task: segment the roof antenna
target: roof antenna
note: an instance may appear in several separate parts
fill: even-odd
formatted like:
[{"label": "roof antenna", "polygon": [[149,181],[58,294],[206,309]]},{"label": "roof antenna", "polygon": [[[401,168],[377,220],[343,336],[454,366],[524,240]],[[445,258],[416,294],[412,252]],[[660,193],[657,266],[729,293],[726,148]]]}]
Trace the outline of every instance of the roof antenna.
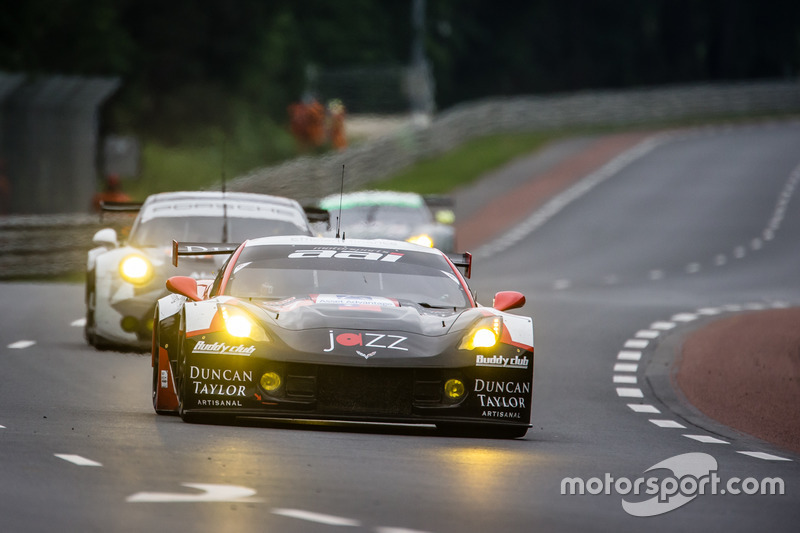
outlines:
[{"label": "roof antenna", "polygon": [[337,221],[336,238],[340,238],[341,215],[342,207],[342,203],[343,189],[345,169],[345,165],[343,163],[342,168],[341,184],[340,191],[340,198],[339,213],[337,217]]},{"label": "roof antenna", "polygon": [[226,192],[225,158],[226,154],[226,138],[223,138],[222,147],[221,181],[222,202],[223,212],[222,242],[228,243],[228,232],[227,205],[225,196]]}]

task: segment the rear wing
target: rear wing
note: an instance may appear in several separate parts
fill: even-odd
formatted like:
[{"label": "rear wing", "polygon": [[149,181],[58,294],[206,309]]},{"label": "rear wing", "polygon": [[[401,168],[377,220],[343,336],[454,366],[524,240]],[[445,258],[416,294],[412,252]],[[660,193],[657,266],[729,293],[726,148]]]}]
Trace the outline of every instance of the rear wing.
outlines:
[{"label": "rear wing", "polygon": [[180,242],[172,240],[172,264],[178,267],[178,256],[201,256],[212,255],[231,254],[239,247],[241,243],[215,243],[193,242]]},{"label": "rear wing", "polygon": [[318,207],[312,206],[303,206],[303,209],[310,223],[323,223],[330,224],[330,211]]},{"label": "rear wing", "polygon": [[126,202],[104,201],[100,201],[100,207],[102,211],[115,212],[138,212],[141,208],[144,202]]},{"label": "rear wing", "polygon": [[465,252],[463,253],[451,253],[447,254],[448,259],[453,263],[456,267],[464,269],[464,274],[466,278],[471,278],[472,258],[472,254],[469,252]]},{"label": "rear wing", "polygon": [[143,202],[127,202],[105,201],[100,201],[99,205],[100,209],[100,221],[103,222],[105,213],[131,213],[140,211],[143,204]]}]

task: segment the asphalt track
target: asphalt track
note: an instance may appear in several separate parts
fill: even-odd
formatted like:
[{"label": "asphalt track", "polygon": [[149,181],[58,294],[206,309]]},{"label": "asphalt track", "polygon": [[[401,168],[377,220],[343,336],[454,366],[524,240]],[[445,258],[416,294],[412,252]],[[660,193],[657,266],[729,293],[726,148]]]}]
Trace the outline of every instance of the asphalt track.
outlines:
[{"label": "asphalt track", "polygon": [[[499,228],[474,248],[476,260],[472,286],[486,305],[498,289],[522,290],[530,303],[520,311],[535,318],[536,340],[533,428],[525,438],[513,441],[440,437],[428,429],[249,425],[233,426],[192,425],[151,412],[148,356],[90,350],[81,338],[82,287],[64,284],[3,283],[0,352],[4,364],[0,392],[0,531],[245,531],[327,531],[428,532],[624,530],[796,531],[800,512],[800,456],[720,425],[690,410],[670,393],[671,357],[687,335],[713,320],[746,311],[792,307],[800,302],[798,282],[800,213],[792,180],[800,164],[800,123],[790,122],[680,131],[630,138],[573,181],[562,181],[550,197],[499,205],[514,214],[511,228]],[[459,205],[487,206],[495,197],[518,198],[540,177],[598,149],[608,138],[568,140],[516,164],[522,172],[459,192]],[[647,477],[664,489],[661,503],[624,489]],[[733,494],[729,489],[750,491],[766,478],[782,480],[784,495]],[[714,473],[723,481],[716,494],[698,494],[697,483]],[[562,494],[565,479],[585,481],[584,495]],[[684,494],[669,494],[675,480],[683,485]]]}]

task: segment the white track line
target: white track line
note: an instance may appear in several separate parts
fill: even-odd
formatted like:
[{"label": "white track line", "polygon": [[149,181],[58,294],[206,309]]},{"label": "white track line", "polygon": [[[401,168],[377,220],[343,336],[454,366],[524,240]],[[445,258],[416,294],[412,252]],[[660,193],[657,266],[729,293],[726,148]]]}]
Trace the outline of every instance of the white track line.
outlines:
[{"label": "white track line", "polygon": [[28,340],[22,340],[9,344],[7,347],[11,349],[23,349],[27,348],[36,344],[36,341]]},{"label": "white track line", "polygon": [[619,352],[617,357],[619,360],[636,361],[640,361],[642,353],[639,351],[624,350]]},{"label": "white track line", "polygon": [[651,324],[650,328],[656,330],[667,331],[672,329],[676,327],[676,324],[673,322],[662,321],[658,321]]},{"label": "white track line", "polygon": [[642,349],[647,347],[650,341],[643,339],[628,339],[624,344],[624,348]]},{"label": "white track line", "polygon": [[650,422],[661,428],[668,428],[685,429],[685,426],[677,422],[672,420],[662,419],[649,419],[649,423]]},{"label": "white track line", "polygon": [[627,404],[629,408],[635,412],[640,413],[647,413],[660,414],[660,410],[654,406],[647,404]]},{"label": "white track line", "polygon": [[786,458],[762,452],[741,451],[737,451],[737,453],[749,456],[760,459],[774,461],[793,461],[790,459]]},{"label": "white track line", "polygon": [[716,444],[731,444],[725,440],[717,439],[717,438],[704,435],[700,435],[684,434],[683,436],[703,443]]},{"label": "white track line", "polygon": [[88,459],[78,455],[68,454],[54,454],[55,456],[64,460],[72,463],[79,466],[102,466],[102,464],[98,462]]}]

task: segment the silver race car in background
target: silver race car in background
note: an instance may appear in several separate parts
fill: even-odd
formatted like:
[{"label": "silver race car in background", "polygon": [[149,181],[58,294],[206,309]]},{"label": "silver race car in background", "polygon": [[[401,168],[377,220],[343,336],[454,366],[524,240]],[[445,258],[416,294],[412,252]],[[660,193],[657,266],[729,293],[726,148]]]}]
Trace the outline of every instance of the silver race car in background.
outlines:
[{"label": "silver race car in background", "polygon": [[167,294],[164,281],[170,276],[183,275],[199,278],[213,277],[220,263],[211,256],[189,259],[178,269],[170,263],[172,240],[211,240],[225,242],[240,242],[248,238],[279,235],[311,235],[309,220],[303,208],[294,200],[262,194],[202,191],[198,192],[166,192],[149,196],[143,204],[126,204],[108,205],[103,208],[110,211],[139,210],[129,235],[124,242],[113,228],[100,229],[93,237],[94,248],[88,252],[85,300],[86,304],[85,337],[88,343],[99,348],[127,348],[144,351],[151,346],[153,308],[157,299]]},{"label": "silver race car in background", "polygon": [[318,206],[330,213],[330,226],[320,233],[326,236],[335,236],[337,228],[349,238],[369,239],[375,238],[403,240],[428,247],[434,247],[446,253],[453,252],[455,240],[454,217],[451,202],[446,197],[436,196],[424,196],[416,193],[372,190],[330,195],[319,201]]}]

